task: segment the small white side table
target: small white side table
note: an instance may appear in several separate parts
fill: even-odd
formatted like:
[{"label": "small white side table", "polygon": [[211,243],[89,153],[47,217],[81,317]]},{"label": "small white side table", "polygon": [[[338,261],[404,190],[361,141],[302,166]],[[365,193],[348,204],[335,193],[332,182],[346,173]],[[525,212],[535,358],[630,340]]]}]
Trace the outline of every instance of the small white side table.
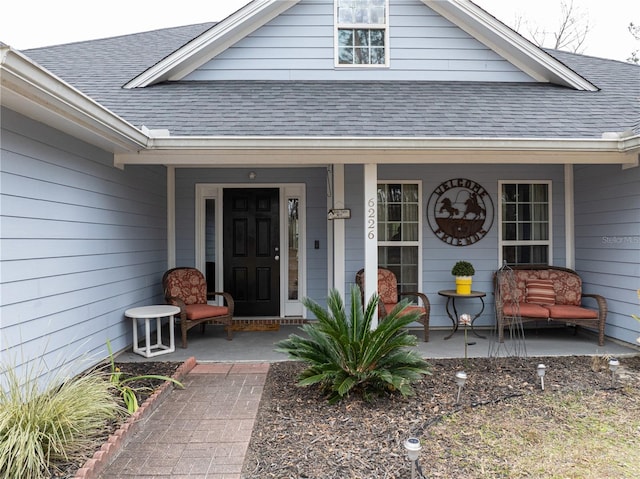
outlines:
[{"label": "small white side table", "polygon": [[[132,308],[125,311],[125,316],[133,319],[133,351],[148,358],[164,354],[170,353],[175,351],[174,325],[174,315],[180,313],[180,308],[176,306],[166,305],[153,305],[147,306]],[[138,319],[145,319],[145,344],[144,348],[140,348],[138,344]],[[162,341],[162,318],[169,317],[169,328],[170,338],[169,345],[165,345]],[[156,319],[156,340],[155,344],[151,344],[150,331],[150,319]]]}]

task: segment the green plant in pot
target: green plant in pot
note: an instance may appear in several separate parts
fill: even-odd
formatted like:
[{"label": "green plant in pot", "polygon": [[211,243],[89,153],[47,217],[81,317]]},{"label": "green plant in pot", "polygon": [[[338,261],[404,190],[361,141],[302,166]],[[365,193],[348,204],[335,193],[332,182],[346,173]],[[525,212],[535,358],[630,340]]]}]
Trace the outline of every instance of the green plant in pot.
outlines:
[{"label": "green plant in pot", "polygon": [[471,294],[472,277],[475,273],[475,269],[471,263],[467,261],[458,261],[453,267],[451,271],[452,275],[456,277],[456,292],[459,294]]}]

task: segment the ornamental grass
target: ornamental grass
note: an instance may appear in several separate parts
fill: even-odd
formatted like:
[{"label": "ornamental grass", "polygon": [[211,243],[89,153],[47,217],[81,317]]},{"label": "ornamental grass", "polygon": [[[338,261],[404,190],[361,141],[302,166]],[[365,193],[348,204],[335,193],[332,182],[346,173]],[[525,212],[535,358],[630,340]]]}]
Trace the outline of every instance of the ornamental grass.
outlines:
[{"label": "ornamental grass", "polygon": [[99,434],[113,418],[121,414],[123,410],[112,393],[108,375],[100,371],[92,371],[70,379],[57,375],[44,374],[36,368],[28,368],[25,375],[18,374],[14,366],[2,366],[3,383],[0,392],[0,477],[11,479],[32,479],[50,477],[55,473],[52,464],[72,461],[88,449],[95,449]]}]

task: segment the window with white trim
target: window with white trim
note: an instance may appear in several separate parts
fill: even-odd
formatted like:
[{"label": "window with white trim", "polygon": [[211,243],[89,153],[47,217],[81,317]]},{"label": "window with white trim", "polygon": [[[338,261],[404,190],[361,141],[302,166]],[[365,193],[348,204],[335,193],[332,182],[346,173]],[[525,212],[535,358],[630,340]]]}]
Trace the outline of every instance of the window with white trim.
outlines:
[{"label": "window with white trim", "polygon": [[552,230],[551,213],[551,181],[520,181],[516,182],[502,181],[499,184],[501,196],[500,221],[500,263],[515,264],[550,264],[551,252],[551,234]]},{"label": "window with white trim", "polygon": [[336,48],[336,66],[388,66],[388,0],[335,0]]},{"label": "window with white trim", "polygon": [[392,270],[397,278],[400,292],[419,291],[420,240],[421,222],[420,184],[416,182],[406,183],[379,183],[377,191],[378,203],[378,265]]}]

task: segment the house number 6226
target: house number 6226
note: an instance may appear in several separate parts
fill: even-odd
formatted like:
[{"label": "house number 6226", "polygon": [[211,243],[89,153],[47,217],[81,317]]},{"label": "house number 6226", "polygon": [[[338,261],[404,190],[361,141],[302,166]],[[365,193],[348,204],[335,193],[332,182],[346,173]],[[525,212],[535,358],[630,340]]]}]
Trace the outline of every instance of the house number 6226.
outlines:
[{"label": "house number 6226", "polygon": [[374,199],[370,198],[367,203],[368,204],[367,215],[367,237],[370,239],[375,239],[376,218],[375,201]]}]

